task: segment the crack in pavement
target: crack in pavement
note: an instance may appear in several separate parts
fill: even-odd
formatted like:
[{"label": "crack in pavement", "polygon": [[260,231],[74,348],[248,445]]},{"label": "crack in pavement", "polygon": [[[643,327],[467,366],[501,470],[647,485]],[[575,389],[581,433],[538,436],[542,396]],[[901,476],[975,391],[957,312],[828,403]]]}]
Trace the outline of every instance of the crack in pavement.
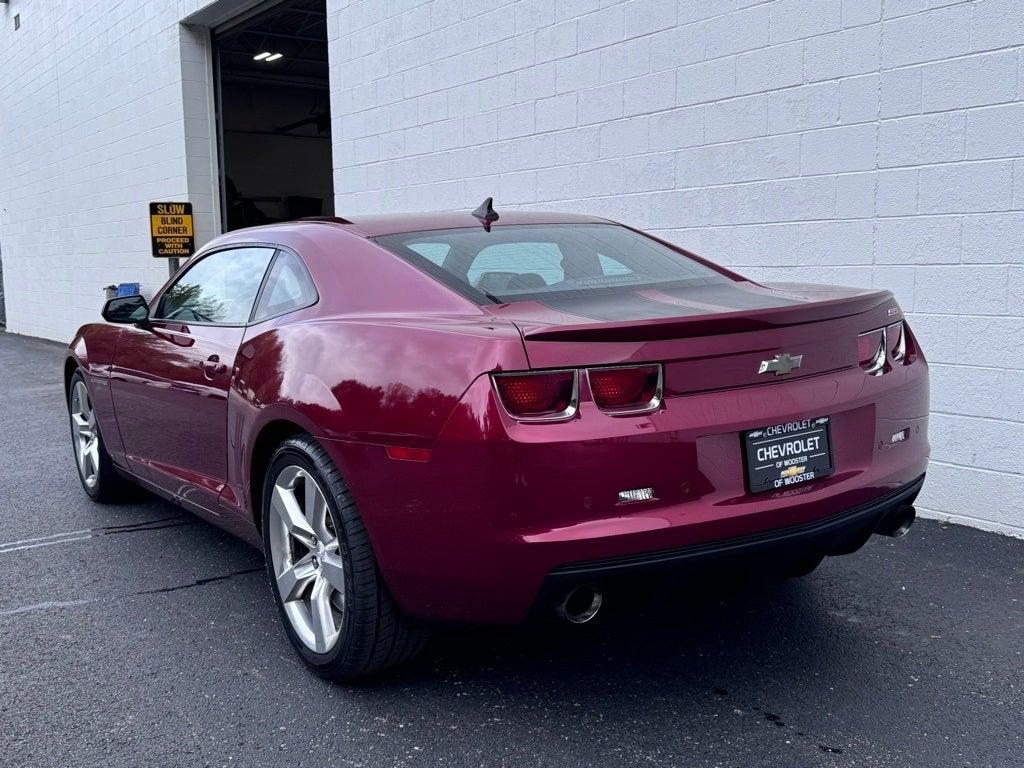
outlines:
[{"label": "crack in pavement", "polygon": [[181,520],[191,516],[184,514],[177,514],[169,516],[146,521],[142,521],[135,523],[116,524],[112,525],[102,526],[94,530],[115,532],[129,532],[135,530],[147,530],[150,525],[172,521]]},{"label": "crack in pavement", "polygon": [[262,567],[245,569],[224,575],[198,579],[188,584],[178,585],[160,588],[133,593],[133,596],[168,593],[193,588],[239,576],[264,571]]},{"label": "crack in pavement", "polygon": [[200,522],[195,519],[180,522],[164,524],[165,525],[154,525],[146,527],[141,527],[123,530],[111,530],[105,532],[99,535],[113,535],[146,531],[159,530],[171,528],[195,525]]},{"label": "crack in pavement", "polygon": [[200,578],[188,583],[142,591],[109,595],[104,597],[96,597],[65,601],[47,601],[5,610],[0,610],[0,618],[5,618],[33,612],[82,606],[112,600],[167,593],[204,586],[209,584],[263,571],[262,567],[239,570],[216,576]]}]

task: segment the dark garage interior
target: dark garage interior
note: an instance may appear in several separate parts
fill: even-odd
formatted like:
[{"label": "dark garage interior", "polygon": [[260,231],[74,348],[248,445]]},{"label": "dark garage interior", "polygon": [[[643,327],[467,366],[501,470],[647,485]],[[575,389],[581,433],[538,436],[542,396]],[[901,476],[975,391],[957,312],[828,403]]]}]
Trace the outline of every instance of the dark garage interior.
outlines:
[{"label": "dark garage interior", "polygon": [[213,37],[218,120],[222,219],[224,231],[276,221],[333,214],[333,182],[325,0],[289,0],[215,31]]}]

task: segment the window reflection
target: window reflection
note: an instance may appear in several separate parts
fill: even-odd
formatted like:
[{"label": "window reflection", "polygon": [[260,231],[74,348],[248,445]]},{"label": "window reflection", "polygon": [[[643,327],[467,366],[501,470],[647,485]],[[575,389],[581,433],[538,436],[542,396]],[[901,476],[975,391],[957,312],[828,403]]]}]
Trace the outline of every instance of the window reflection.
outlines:
[{"label": "window reflection", "polygon": [[609,224],[555,224],[547,225],[501,225],[488,230],[479,227],[394,234],[378,237],[375,241],[469,297],[479,300],[481,292],[490,301],[516,301],[612,295],[644,288],[685,288],[729,281],[724,275],[650,238],[621,226]]},{"label": "window reflection", "polygon": [[313,282],[301,261],[293,253],[282,251],[275,262],[268,278],[254,316],[255,321],[259,321],[314,304],[318,297]]},{"label": "window reflection", "polygon": [[193,266],[165,293],[155,314],[156,318],[175,321],[226,324],[243,324],[248,322],[255,298],[273,253],[271,248],[240,248],[220,251],[203,258]]}]

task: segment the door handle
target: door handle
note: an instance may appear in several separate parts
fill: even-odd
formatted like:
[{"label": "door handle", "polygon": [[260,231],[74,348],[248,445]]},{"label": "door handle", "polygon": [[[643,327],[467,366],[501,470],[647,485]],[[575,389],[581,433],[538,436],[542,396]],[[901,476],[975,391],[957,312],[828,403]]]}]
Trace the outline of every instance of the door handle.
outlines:
[{"label": "door handle", "polygon": [[219,356],[215,354],[210,356],[207,360],[202,361],[200,364],[206,378],[211,379],[220,374],[224,373],[227,369],[226,365],[219,362]]}]

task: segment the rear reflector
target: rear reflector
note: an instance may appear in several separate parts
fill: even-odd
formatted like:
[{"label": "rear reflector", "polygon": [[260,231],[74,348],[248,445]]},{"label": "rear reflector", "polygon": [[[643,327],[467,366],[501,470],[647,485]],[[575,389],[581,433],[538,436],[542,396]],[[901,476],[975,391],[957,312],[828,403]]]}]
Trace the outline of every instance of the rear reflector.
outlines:
[{"label": "rear reflector", "polygon": [[595,368],[588,369],[587,373],[592,395],[597,406],[605,411],[620,415],[652,411],[660,407],[662,391],[662,367],[658,364],[647,365]]},{"label": "rear reflector", "polygon": [[493,379],[502,403],[509,415],[523,421],[555,421],[571,418],[577,410],[577,372],[573,370],[527,373],[495,374]]},{"label": "rear reflector", "polygon": [[884,329],[878,329],[858,335],[858,360],[860,365],[864,370],[873,375],[882,373],[886,361],[885,346],[885,336]]},{"label": "rear reflector", "polygon": [[395,460],[401,460],[419,462],[425,462],[429,460],[432,452],[428,449],[400,446],[387,446],[386,451],[388,458]]}]

